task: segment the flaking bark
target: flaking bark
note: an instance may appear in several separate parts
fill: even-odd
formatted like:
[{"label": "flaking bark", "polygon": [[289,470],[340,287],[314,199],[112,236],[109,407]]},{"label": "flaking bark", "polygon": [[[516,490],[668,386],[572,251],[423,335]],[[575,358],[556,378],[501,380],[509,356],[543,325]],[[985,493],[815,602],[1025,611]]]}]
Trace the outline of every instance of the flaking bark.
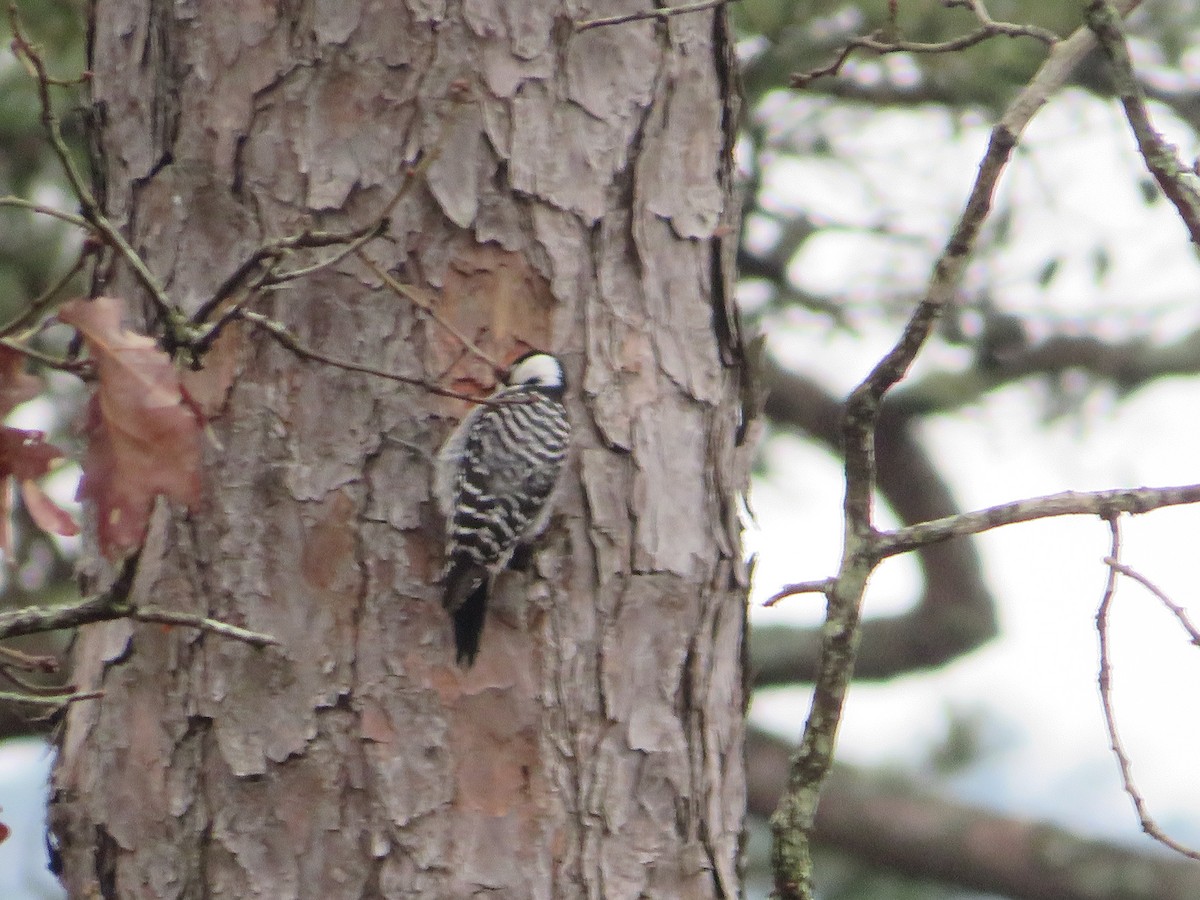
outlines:
[{"label": "flaking bark", "polygon": [[[735,511],[746,476],[738,347],[728,322],[729,48],[721,10],[572,34],[575,6],[543,2],[254,4],[97,0],[90,48],[109,212],[176,302],[191,313],[264,241],[314,228],[356,228],[376,217],[409,166],[436,150],[423,184],[392,211],[387,235],[366,248],[374,262],[430,295],[438,312],[499,358],[526,344],[560,352],[575,388],[568,397],[576,435],[565,499],[529,573],[504,577],[476,667],[459,671],[436,584],[442,536],[430,491],[432,454],[465,406],[412,387],[302,359],[255,329],[221,346],[206,467],[207,503],[191,517],[162,509],[142,557],[131,600],[226,620],[276,637],[282,646],[262,649],[190,631],[117,621],[86,628],[75,650],[76,683],[106,692],[70,711],[55,777],[54,814],[72,897],[348,897],[729,897],[739,892],[737,861],[744,806],[743,745],[745,586]],[[252,303],[322,353],[469,390],[491,387],[488,366],[351,258]],[[133,280],[120,270],[105,290],[139,299]]]}]

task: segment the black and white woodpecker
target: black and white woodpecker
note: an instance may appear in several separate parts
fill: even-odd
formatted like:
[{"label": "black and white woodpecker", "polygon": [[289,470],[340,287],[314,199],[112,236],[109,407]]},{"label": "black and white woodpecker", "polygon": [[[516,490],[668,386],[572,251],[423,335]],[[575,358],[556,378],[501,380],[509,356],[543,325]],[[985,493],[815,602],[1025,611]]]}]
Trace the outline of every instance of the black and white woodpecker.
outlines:
[{"label": "black and white woodpecker", "polygon": [[489,591],[495,575],[507,565],[518,547],[528,544],[544,530],[550,518],[552,498],[561,476],[571,431],[563,398],[566,386],[563,367],[555,356],[534,350],[514,361],[500,387],[484,403],[471,411],[448,438],[438,455],[435,491],[447,527],[443,604],[453,618],[458,663],[470,666],[478,653]]}]

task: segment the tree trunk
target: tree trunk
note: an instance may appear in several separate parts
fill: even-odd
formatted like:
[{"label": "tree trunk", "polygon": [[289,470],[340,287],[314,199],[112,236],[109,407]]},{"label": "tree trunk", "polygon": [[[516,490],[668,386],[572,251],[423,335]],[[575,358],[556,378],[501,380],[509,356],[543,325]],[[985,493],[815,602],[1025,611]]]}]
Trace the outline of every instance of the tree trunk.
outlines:
[{"label": "tree trunk", "polygon": [[[191,314],[264,242],[310,230],[344,230],[371,223],[407,177],[414,181],[365,255],[430,301],[437,315],[503,362],[528,345],[556,351],[567,364],[573,444],[564,496],[531,570],[502,576],[473,669],[455,666],[450,623],[439,602],[442,531],[431,495],[431,457],[466,405],[416,387],[302,358],[261,331],[233,325],[190,388],[211,416],[205,506],[192,514],[159,506],[139,562],[131,599],[239,623],[282,641],[263,650],[211,634],[120,622],[86,628],[75,646],[76,683],[105,696],[72,708],[55,774],[54,816],[72,897],[225,897],[725,897],[736,896],[744,800],[743,745],[745,593],[737,508],[746,477],[740,355],[729,290],[730,45],[722,11],[575,31],[580,5],[534,0],[279,3],[95,0],[90,52],[107,209],[179,306]],[[493,372],[446,329],[353,256],[249,301],[320,353],[475,392],[491,387]],[[134,281],[120,265],[103,290],[141,301]],[[296,269],[337,248],[284,262]]]}]

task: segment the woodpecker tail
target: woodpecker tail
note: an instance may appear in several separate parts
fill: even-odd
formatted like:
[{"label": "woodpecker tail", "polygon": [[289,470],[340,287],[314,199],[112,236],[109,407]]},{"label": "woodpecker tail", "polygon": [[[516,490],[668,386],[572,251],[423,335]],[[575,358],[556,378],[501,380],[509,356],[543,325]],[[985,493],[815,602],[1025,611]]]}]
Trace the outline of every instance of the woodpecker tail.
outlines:
[{"label": "woodpecker tail", "polygon": [[445,581],[444,607],[453,615],[455,640],[458,663],[468,668],[473,665],[480,646],[482,630],[484,625],[489,581],[487,569],[475,562],[459,558],[451,559]]},{"label": "woodpecker tail", "polygon": [[454,627],[457,656],[457,662],[466,669],[473,665],[480,646],[482,631],[484,626],[488,586],[485,579],[454,613]]}]

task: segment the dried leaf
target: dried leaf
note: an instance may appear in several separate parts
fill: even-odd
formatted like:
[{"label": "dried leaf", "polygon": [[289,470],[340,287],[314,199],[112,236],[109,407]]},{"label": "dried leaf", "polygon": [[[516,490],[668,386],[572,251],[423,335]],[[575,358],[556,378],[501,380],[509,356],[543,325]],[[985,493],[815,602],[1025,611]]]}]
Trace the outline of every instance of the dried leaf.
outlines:
[{"label": "dried leaf", "polygon": [[37,396],[41,390],[40,379],[24,371],[25,356],[18,351],[6,346],[0,346],[0,417],[6,416],[13,408]]},{"label": "dried leaf", "polygon": [[46,442],[44,433],[40,431],[31,431],[0,425],[0,478],[14,475],[21,480],[37,479],[51,471],[55,462],[63,457],[62,450]]},{"label": "dried leaf", "polygon": [[[44,530],[63,535],[76,535],[79,529],[71,516],[55,504],[34,481],[50,471],[56,461],[63,457],[62,451],[45,441],[44,432],[23,430],[0,424],[0,479],[4,481],[0,496],[0,551],[11,560],[13,537],[11,521],[13,492],[12,477],[20,481],[26,508],[34,522]],[[17,406],[37,396],[41,390],[41,380],[24,371],[24,355],[10,347],[0,346],[0,416],[4,416]]]},{"label": "dried leaf", "polygon": [[78,533],[78,529],[70,515],[56,506],[33,481],[53,470],[56,461],[63,457],[62,451],[45,441],[44,432],[23,430],[0,424],[0,480],[4,484],[0,490],[0,552],[10,559],[13,546],[13,533],[11,523],[14,478],[22,483],[22,493],[30,516],[39,527],[58,534],[69,535]]},{"label": "dried leaf", "polygon": [[79,533],[79,526],[70,513],[58,506],[41,488],[34,480],[22,480],[21,485],[22,499],[27,512],[36,525],[44,531],[64,536],[73,536]]},{"label": "dried leaf", "polygon": [[197,371],[185,370],[180,374],[187,395],[196,403],[206,420],[211,420],[222,413],[235,379],[244,336],[240,323],[235,322],[226,327],[203,356],[203,368]]},{"label": "dried leaf", "polygon": [[11,478],[5,478],[0,483],[0,552],[11,565],[12,560],[13,538],[12,516],[13,508],[13,483]]},{"label": "dried leaf", "polygon": [[99,298],[92,301],[74,301],[61,308],[59,319],[79,330],[97,368],[97,384],[86,408],[84,431],[88,439],[78,497],[96,505],[98,539],[103,553],[111,559],[121,558],[142,544],[155,497],[161,495],[192,509],[199,503],[202,425],[197,408],[186,400],[176,368],[151,338],[128,331],[121,325],[122,303],[116,298]]}]

